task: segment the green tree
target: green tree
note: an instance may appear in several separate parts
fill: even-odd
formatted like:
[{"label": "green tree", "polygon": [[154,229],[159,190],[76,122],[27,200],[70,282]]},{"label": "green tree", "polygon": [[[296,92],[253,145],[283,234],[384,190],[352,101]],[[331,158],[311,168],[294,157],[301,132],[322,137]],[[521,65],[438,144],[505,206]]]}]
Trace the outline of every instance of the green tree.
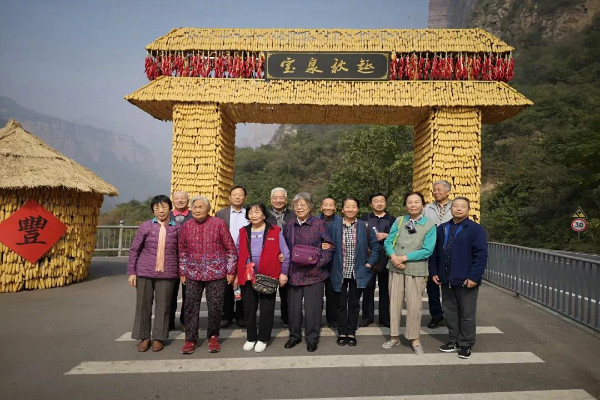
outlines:
[{"label": "green tree", "polygon": [[341,159],[331,166],[333,173],[328,185],[328,193],[337,200],[347,196],[357,197],[363,205],[362,209],[366,210],[369,196],[377,191],[388,195],[389,211],[397,213],[400,209],[398,198],[412,187],[413,139],[412,129],[404,126],[386,126],[384,127],[370,127],[354,131],[341,138],[339,144]]}]

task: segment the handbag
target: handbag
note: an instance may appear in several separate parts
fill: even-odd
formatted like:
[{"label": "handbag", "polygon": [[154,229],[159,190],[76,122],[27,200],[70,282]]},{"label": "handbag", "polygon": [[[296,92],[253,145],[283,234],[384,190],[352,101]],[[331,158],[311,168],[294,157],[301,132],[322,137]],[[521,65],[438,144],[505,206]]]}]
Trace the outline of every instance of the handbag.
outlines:
[{"label": "handbag", "polygon": [[252,288],[256,291],[260,293],[267,294],[272,294],[276,291],[279,286],[279,280],[278,280],[267,275],[261,274],[255,274],[255,280],[252,284]]},{"label": "handbag", "polygon": [[303,244],[294,245],[295,231],[295,226],[293,221],[292,224],[292,243],[291,260],[294,264],[305,267],[311,267],[316,265],[319,259],[319,251],[316,247],[308,245],[301,245]]}]

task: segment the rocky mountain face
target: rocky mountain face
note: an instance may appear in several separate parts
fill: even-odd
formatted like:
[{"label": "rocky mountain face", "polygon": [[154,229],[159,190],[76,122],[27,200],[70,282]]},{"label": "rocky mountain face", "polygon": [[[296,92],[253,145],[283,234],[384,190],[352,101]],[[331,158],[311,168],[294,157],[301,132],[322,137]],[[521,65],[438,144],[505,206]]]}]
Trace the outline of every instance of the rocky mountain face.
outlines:
[{"label": "rocky mountain face", "polygon": [[591,24],[595,14],[600,12],[600,0],[479,0],[479,4],[474,11],[470,26],[475,27],[482,27],[491,33],[499,36],[509,43],[518,43],[540,39],[547,41],[557,41],[575,36]]},{"label": "rocky mountain face", "polygon": [[478,0],[429,0],[429,28],[434,28],[438,29],[447,28],[463,28],[468,26],[478,2]]},{"label": "rocky mountain face", "polygon": [[158,193],[168,194],[170,189],[170,160],[159,159],[145,146],[137,142],[130,136],[86,125],[74,123],[52,117],[24,108],[8,97],[0,97],[0,125],[4,126],[9,119],[13,118],[20,122],[27,131],[39,137],[47,144],[61,153],[93,171],[99,176],[116,187],[120,194],[117,198],[106,197],[103,209],[109,208],[118,203],[136,199],[143,200]]},{"label": "rocky mountain face", "polygon": [[429,7],[429,28],[457,28],[480,27],[512,44],[519,44],[525,42],[535,42],[540,40],[551,41],[557,41],[575,36],[591,24],[595,14],[600,12],[600,0],[430,0]]}]

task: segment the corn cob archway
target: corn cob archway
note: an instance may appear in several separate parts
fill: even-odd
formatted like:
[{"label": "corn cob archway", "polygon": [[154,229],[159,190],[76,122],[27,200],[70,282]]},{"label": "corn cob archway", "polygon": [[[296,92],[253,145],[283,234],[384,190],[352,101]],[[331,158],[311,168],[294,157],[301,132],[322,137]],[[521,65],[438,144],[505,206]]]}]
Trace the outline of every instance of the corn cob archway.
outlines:
[{"label": "corn cob archway", "polygon": [[[233,185],[235,130],[235,123],[354,124],[412,124],[415,128],[415,147],[413,188],[426,194],[427,201],[431,201],[431,184],[438,179],[448,179],[453,185],[453,194],[472,198],[472,216],[478,219],[481,176],[481,123],[496,123],[513,116],[532,103],[505,83],[513,77],[512,47],[481,29],[449,30],[384,30],[208,29],[181,28],[174,30],[147,46],[146,73],[151,82],[125,98],[159,120],[173,120],[172,189],[207,195],[217,209],[227,203],[229,188]],[[282,80],[265,80],[264,60],[266,52],[384,52],[390,54],[388,79],[378,81]]]}]

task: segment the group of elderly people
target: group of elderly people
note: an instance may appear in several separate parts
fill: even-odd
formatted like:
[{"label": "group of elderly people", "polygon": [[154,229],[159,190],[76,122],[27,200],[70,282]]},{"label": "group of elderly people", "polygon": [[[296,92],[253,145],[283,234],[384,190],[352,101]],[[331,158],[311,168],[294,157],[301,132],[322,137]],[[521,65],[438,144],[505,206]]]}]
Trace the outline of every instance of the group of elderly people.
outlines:
[{"label": "group of elderly people", "polygon": [[[382,345],[385,350],[399,345],[400,323],[404,300],[407,308],[405,337],[409,340],[414,353],[418,355],[425,353],[420,341],[422,298],[431,271],[436,285],[442,285],[441,276],[428,260],[436,247],[438,221],[424,215],[425,199],[420,192],[409,192],[404,197],[405,215],[395,219],[388,233],[384,234],[369,224],[370,218],[358,218],[360,206],[359,199],[348,197],[341,202],[342,217],[335,215],[336,203],[332,198],[323,199],[321,216],[312,215],[314,204],[309,193],[299,193],[291,200],[292,210],[287,210],[287,192],[282,188],[275,188],[271,193],[270,209],[258,201],[245,207],[245,221],[239,230],[221,218],[210,216],[211,204],[206,197],[198,196],[191,199],[191,210],[187,210],[187,193],[174,192],[175,211],[170,199],[163,195],[154,197],[150,204],[155,217],[141,224],[131,246],[128,267],[129,285],[136,287],[137,299],[132,338],[139,340],[138,351],[161,351],[173,324],[179,281],[184,284],[181,322],[185,331],[185,342],[181,353],[192,354],[198,345],[199,315],[202,295],[205,290],[208,313],[208,352],[220,352],[219,338],[226,286],[240,287],[247,335],[243,350],[261,352],[265,350],[270,339],[273,325],[277,288],[280,292],[282,324],[289,327],[289,338],[283,347],[290,349],[301,343],[303,325],[307,352],[317,351],[320,334],[324,293],[337,312],[334,318],[338,332],[337,345],[355,346],[361,297],[383,259],[389,275],[389,313],[391,338]],[[454,224],[460,224],[468,215],[468,206],[459,219]],[[463,200],[467,198],[456,198],[455,203],[464,207]],[[446,267],[444,248],[440,263]],[[480,277],[472,283],[476,286],[482,281]],[[260,322],[256,317],[260,309]],[[243,188],[237,185],[232,191]]]}]

